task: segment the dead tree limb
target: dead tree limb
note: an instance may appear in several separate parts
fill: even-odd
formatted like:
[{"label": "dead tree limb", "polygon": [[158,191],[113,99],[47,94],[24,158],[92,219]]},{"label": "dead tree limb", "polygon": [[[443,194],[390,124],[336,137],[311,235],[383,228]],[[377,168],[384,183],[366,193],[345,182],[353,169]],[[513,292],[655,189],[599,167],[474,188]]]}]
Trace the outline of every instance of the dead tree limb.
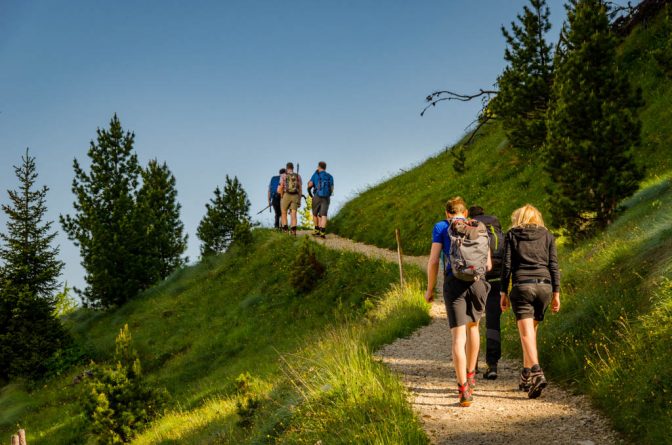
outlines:
[{"label": "dead tree limb", "polygon": [[489,90],[479,89],[479,92],[472,94],[461,94],[446,90],[436,91],[426,97],[426,101],[429,104],[424,108],[420,114],[422,116],[430,107],[434,107],[438,102],[455,100],[465,102],[481,97],[484,102],[486,106],[492,95],[495,95],[499,92],[495,90]]}]

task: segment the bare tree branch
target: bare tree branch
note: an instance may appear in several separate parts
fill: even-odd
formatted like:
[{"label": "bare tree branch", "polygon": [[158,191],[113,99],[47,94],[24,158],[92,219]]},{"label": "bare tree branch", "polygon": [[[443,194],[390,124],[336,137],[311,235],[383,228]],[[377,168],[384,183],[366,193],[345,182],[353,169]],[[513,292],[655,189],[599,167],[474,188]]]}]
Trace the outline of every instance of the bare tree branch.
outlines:
[{"label": "bare tree branch", "polygon": [[434,107],[438,102],[454,100],[465,102],[481,97],[489,101],[490,96],[499,93],[495,90],[489,90],[479,89],[479,92],[474,94],[461,94],[446,90],[436,91],[427,96],[426,100],[429,104],[424,108],[420,114],[422,117],[430,107]]}]

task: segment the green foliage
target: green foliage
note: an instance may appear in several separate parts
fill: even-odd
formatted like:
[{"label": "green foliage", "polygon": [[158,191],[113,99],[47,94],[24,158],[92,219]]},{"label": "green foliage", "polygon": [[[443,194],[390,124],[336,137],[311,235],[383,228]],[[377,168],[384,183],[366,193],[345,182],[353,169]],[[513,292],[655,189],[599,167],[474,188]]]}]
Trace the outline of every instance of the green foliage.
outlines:
[{"label": "green foliage", "polygon": [[[395,264],[369,259],[359,254],[332,251],[317,245],[312,246],[319,261],[329,266],[320,283],[313,291],[298,298],[289,281],[290,268],[300,246],[299,240],[267,230],[253,230],[253,244],[243,247],[234,242],[225,254],[206,258],[200,264],[184,268],[122,307],[103,312],[82,308],[66,319],[76,341],[96,363],[113,363],[114,337],[126,322],[133,332],[133,343],[142,362],[143,376],[152,386],[165,387],[171,395],[170,409],[133,440],[134,444],[187,443],[269,443],[268,435],[280,442],[300,398],[284,372],[279,356],[291,357],[302,351],[310,351],[325,331],[348,320],[366,327],[365,336],[360,338],[372,349],[410,332],[430,319],[418,284],[401,294],[397,289],[389,290],[390,282],[398,282],[398,269]],[[4,397],[0,388],[0,434],[9,437],[18,420],[26,428],[30,445],[77,443],[88,430],[88,423],[82,412],[81,401],[87,398],[86,385],[72,382],[89,367],[82,365],[32,391],[29,405],[22,409],[17,397]],[[242,387],[235,381],[244,373],[251,375],[245,384],[248,396],[262,401],[250,418],[252,426],[240,428],[237,405]],[[380,368],[361,383],[368,389],[383,381],[388,395],[399,389],[392,378],[381,378],[386,369]],[[407,281],[414,282],[423,279],[424,273],[410,266],[405,270]],[[389,419],[418,428],[412,412],[407,409],[404,422],[399,416]],[[397,428],[382,418],[376,429]],[[361,376],[353,372],[342,377],[354,383]],[[339,419],[344,428],[355,424],[348,419]],[[12,413],[7,423],[2,421],[5,413]],[[396,400],[405,401],[401,394]]]},{"label": "green foliage", "polygon": [[626,73],[618,67],[616,53],[618,41],[611,33],[606,7],[601,0],[577,0],[568,10],[568,26],[564,37],[565,47],[557,58],[553,100],[549,111],[546,167],[554,184],[550,190],[555,204],[551,210],[555,225],[566,227],[574,237],[606,226],[614,220],[620,201],[636,191],[643,174],[633,158],[633,151],[640,143],[640,123],[637,112],[642,103],[640,93],[632,88]]},{"label": "green foliage", "polygon": [[45,222],[47,186],[35,189],[37,175],[35,159],[27,150],[20,165],[13,168],[21,186],[17,190],[9,191],[10,204],[1,206],[7,217],[7,233],[0,233],[0,258],[2,265],[0,272],[0,378],[23,376],[34,379],[42,376],[48,371],[47,360],[69,343],[69,338],[54,315],[55,305],[54,293],[59,285],[58,279],[64,264],[57,259],[59,249],[51,246],[56,233],[51,231],[51,222]]},{"label": "green foliage", "polygon": [[237,177],[231,179],[227,174],[223,191],[217,186],[214,192],[214,196],[206,206],[206,214],[202,219],[197,230],[197,235],[201,242],[201,255],[206,256],[224,252],[233,241],[239,240],[244,244],[250,242],[251,238],[250,232],[252,225],[249,213],[250,203],[246,193]]},{"label": "green foliage", "polygon": [[77,309],[78,305],[77,301],[71,295],[71,289],[66,282],[64,285],[63,290],[55,295],[54,302],[54,308],[53,313],[54,317],[59,318],[66,316],[71,314]]},{"label": "green foliage", "polygon": [[186,259],[181,256],[187,248],[187,235],[183,235],[184,227],[180,219],[180,205],[177,200],[176,180],[165,162],[161,165],[157,160],[150,160],[147,167],[141,171],[142,185],[137,195],[137,207],[138,219],[142,225],[143,256],[146,264],[144,270],[147,275],[146,283],[155,283],[166,278],[177,269],[186,263]]},{"label": "green foliage", "polygon": [[507,66],[497,80],[499,92],[489,105],[496,117],[502,121],[507,137],[513,146],[528,152],[540,149],[546,138],[546,116],[553,80],[553,63],[551,53],[551,47],[544,38],[551,27],[549,19],[550,12],[545,0],[530,0],[528,5],[524,6],[523,14],[517,16],[519,24],[511,23],[511,32],[502,26],[502,31],[507,44],[504,56]]},{"label": "green foliage", "polygon": [[141,225],[137,218],[134,192],[138,186],[141,169],[133,149],[135,135],[129,132],[124,133],[116,113],[111,120],[109,130],[97,128],[97,142],[91,141],[88,155],[91,163],[90,172],[86,172],[75,158],[73,165],[75,172],[72,189],[75,196],[74,215],[61,216],[61,223],[68,236],[80,249],[87,287],[82,293],[86,303],[96,307],[109,307],[122,304],[134,297],[147,285],[144,275],[144,259],[140,247],[142,243]]},{"label": "green foliage", "polygon": [[541,361],[554,378],[563,380],[590,394],[614,421],[615,427],[628,434],[636,443],[653,444],[666,442],[672,433],[672,405],[669,395],[672,391],[672,369],[669,365],[669,340],[672,333],[671,312],[672,304],[672,215],[668,210],[672,204],[672,181],[669,177],[653,181],[623,204],[628,209],[604,232],[592,239],[579,244],[572,250],[564,249],[559,252],[563,277],[563,309],[557,316],[548,317],[541,329],[540,342]]},{"label": "green foliage", "polygon": [[315,227],[314,222],[312,210],[312,197],[308,196],[306,199],[305,204],[302,208],[298,210],[300,217],[299,225],[302,229],[307,230],[311,230]]},{"label": "green foliage", "polygon": [[132,339],[127,323],[121,330],[115,341],[115,352],[114,359],[117,364],[113,367],[104,367],[96,370],[91,385],[91,392],[86,407],[86,416],[91,426],[91,430],[99,444],[116,444],[127,443],[149,422],[160,414],[164,410],[166,396],[165,392],[152,388],[142,377],[140,361],[132,345]]},{"label": "green foliage", "polygon": [[651,54],[664,74],[669,78],[672,78],[672,9],[668,3],[661,15],[661,26],[659,26],[660,40],[659,46],[652,49]]},{"label": "green foliage", "polygon": [[325,273],[325,266],[318,260],[313,248],[314,243],[310,241],[308,237],[304,237],[302,241],[296,257],[293,262],[290,272],[290,280],[291,284],[296,291],[301,294],[305,294],[313,290]]},{"label": "green foliage", "polygon": [[456,173],[461,174],[465,172],[467,168],[466,163],[466,154],[467,148],[464,144],[460,144],[450,148],[449,153],[453,159],[453,168]]}]

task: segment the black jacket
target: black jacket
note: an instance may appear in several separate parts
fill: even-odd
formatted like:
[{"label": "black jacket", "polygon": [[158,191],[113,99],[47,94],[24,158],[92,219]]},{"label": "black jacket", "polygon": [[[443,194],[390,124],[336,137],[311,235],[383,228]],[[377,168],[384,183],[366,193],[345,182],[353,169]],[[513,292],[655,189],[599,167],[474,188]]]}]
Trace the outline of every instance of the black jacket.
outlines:
[{"label": "black jacket", "polygon": [[502,291],[507,291],[511,280],[515,284],[521,280],[534,279],[543,279],[550,280],[553,292],[560,292],[560,275],[558,266],[556,246],[554,237],[546,228],[537,226],[525,226],[511,229],[506,234],[504,246],[504,255],[501,276]]}]

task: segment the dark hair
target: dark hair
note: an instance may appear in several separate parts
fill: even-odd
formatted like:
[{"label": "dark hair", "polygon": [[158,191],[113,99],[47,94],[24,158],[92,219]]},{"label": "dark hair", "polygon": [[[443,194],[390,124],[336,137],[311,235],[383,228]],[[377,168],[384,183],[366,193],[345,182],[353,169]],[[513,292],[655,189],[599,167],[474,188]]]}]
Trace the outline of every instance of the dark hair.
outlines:
[{"label": "dark hair", "polygon": [[288,169],[292,169],[293,171],[294,167],[294,166],[292,162],[288,162],[286,165],[287,170]]},{"label": "dark hair", "polygon": [[321,160],[318,164],[318,165],[321,169],[326,170],[327,167],[326,162],[322,161]]},{"label": "dark hair", "polygon": [[284,174],[286,173],[286,169],[285,168],[281,168],[279,171],[279,174]]},{"label": "dark hair", "polygon": [[468,209],[465,202],[462,197],[457,196],[448,200],[446,204],[446,212],[453,215],[459,213],[463,213]]},{"label": "dark hair", "polygon": [[471,217],[484,215],[484,210],[482,207],[475,205],[476,206],[471,206],[469,209],[469,216],[471,216]]}]

